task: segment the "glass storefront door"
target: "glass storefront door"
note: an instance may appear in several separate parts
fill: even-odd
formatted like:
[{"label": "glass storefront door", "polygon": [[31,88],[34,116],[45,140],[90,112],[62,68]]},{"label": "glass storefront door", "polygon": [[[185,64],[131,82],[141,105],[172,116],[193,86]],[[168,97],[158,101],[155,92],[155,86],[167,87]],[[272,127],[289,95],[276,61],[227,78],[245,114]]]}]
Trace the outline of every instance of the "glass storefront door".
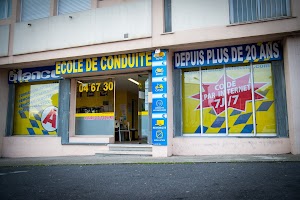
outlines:
[{"label": "glass storefront door", "polygon": [[144,75],[139,75],[138,78],[139,85],[138,90],[138,109],[139,107],[138,114],[138,121],[139,125],[138,127],[139,137],[141,138],[141,142],[144,143],[148,143],[149,129],[149,110],[148,95],[149,83],[148,74]]},{"label": "glass storefront door", "polygon": [[114,135],[115,115],[114,117],[115,95],[115,83],[114,79],[111,78],[107,79],[83,80],[77,80],[77,85],[76,108],[75,135]]},{"label": "glass storefront door", "polygon": [[[75,135],[91,135],[98,136],[102,135],[109,136],[114,136],[115,142],[128,143],[147,143],[149,134],[149,120],[148,87],[148,74],[126,74],[122,75],[116,75],[108,79],[93,78],[95,79],[81,79],[77,80],[76,112],[75,123]],[[119,133],[119,129],[121,130],[121,134]]]}]

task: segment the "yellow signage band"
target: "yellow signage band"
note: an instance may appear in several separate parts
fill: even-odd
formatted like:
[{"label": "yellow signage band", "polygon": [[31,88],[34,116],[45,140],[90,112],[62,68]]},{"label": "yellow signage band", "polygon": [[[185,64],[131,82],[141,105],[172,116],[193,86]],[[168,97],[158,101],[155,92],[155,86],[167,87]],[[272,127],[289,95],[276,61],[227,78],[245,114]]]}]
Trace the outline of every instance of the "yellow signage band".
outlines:
[{"label": "yellow signage band", "polygon": [[112,112],[108,112],[104,113],[77,113],[76,112],[75,117],[105,117],[110,116],[108,117],[114,116],[114,113]]},{"label": "yellow signage band", "polygon": [[133,53],[118,55],[110,56],[96,57],[84,59],[61,61],[56,62],[55,71],[56,75],[73,74],[89,72],[94,72],[105,71],[125,69],[135,68],[148,67],[152,66],[152,52],[141,52],[139,53]]}]

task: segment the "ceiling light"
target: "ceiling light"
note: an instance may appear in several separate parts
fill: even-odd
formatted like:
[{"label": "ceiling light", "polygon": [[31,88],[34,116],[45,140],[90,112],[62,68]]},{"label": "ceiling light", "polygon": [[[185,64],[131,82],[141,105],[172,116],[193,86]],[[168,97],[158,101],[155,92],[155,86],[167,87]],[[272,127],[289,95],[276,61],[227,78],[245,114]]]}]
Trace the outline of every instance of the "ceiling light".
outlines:
[{"label": "ceiling light", "polygon": [[128,80],[138,85],[139,85],[141,84],[137,81],[131,78],[128,78]]}]

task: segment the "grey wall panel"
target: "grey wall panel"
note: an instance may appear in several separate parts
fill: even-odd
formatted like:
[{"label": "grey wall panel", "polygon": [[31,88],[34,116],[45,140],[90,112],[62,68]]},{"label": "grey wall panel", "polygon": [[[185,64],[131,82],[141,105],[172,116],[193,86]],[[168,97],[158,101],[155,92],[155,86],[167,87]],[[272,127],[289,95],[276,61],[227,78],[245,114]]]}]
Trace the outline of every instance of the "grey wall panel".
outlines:
[{"label": "grey wall panel", "polygon": [[173,98],[174,108],[174,119],[174,135],[177,136],[181,136],[182,134],[182,110],[181,85],[181,71],[177,69],[173,69],[173,80],[174,94]]},{"label": "grey wall panel", "polygon": [[115,123],[114,125],[115,120],[85,120],[84,117],[76,117],[75,126],[75,135],[114,135],[114,129]]},{"label": "grey wall panel", "polygon": [[1,25],[0,28],[0,57],[3,56],[8,56],[8,52],[9,40],[9,25]]},{"label": "grey wall panel", "polygon": [[8,103],[7,112],[6,130],[6,136],[12,136],[13,134],[13,127],[14,121],[13,123],[14,118],[14,114],[13,116],[14,111],[14,107],[15,91],[15,86],[14,84],[10,84],[9,87]]},{"label": "grey wall panel", "polygon": [[272,71],[274,88],[275,102],[276,123],[278,136],[283,137],[287,137],[288,135],[288,120],[287,107],[286,90],[285,77],[284,72],[283,61],[273,61],[272,64]]},{"label": "grey wall panel", "polygon": [[59,105],[58,110],[59,108],[58,115],[58,125],[57,132],[58,136],[61,136],[61,142],[62,144],[66,144],[69,143],[69,127],[70,107],[70,79],[63,79],[65,80],[60,80],[59,84]]}]

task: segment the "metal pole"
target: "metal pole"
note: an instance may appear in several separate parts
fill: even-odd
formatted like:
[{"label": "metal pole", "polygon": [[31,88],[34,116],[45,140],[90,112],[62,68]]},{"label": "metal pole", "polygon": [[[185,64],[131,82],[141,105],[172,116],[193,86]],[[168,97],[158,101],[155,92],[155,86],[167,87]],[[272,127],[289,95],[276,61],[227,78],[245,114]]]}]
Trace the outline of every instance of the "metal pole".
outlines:
[{"label": "metal pole", "polygon": [[250,76],[251,80],[250,78],[251,84],[252,100],[252,104],[253,120],[253,126],[254,136],[256,136],[256,114],[255,103],[254,88],[254,84],[253,69],[253,65],[251,62],[250,67],[250,74],[251,78]]},{"label": "metal pole", "polygon": [[199,73],[200,71],[199,76],[200,76],[199,78],[200,86],[199,84],[200,92],[200,117],[201,127],[201,131],[200,133],[202,136],[203,132],[203,109],[202,94],[202,71],[200,67],[199,69]]},{"label": "metal pole", "polygon": [[227,137],[229,133],[228,128],[228,112],[227,97],[227,84],[226,77],[227,77],[226,73],[226,69],[225,65],[223,65],[224,71],[224,93],[225,109],[225,114],[226,130],[226,135]]}]

